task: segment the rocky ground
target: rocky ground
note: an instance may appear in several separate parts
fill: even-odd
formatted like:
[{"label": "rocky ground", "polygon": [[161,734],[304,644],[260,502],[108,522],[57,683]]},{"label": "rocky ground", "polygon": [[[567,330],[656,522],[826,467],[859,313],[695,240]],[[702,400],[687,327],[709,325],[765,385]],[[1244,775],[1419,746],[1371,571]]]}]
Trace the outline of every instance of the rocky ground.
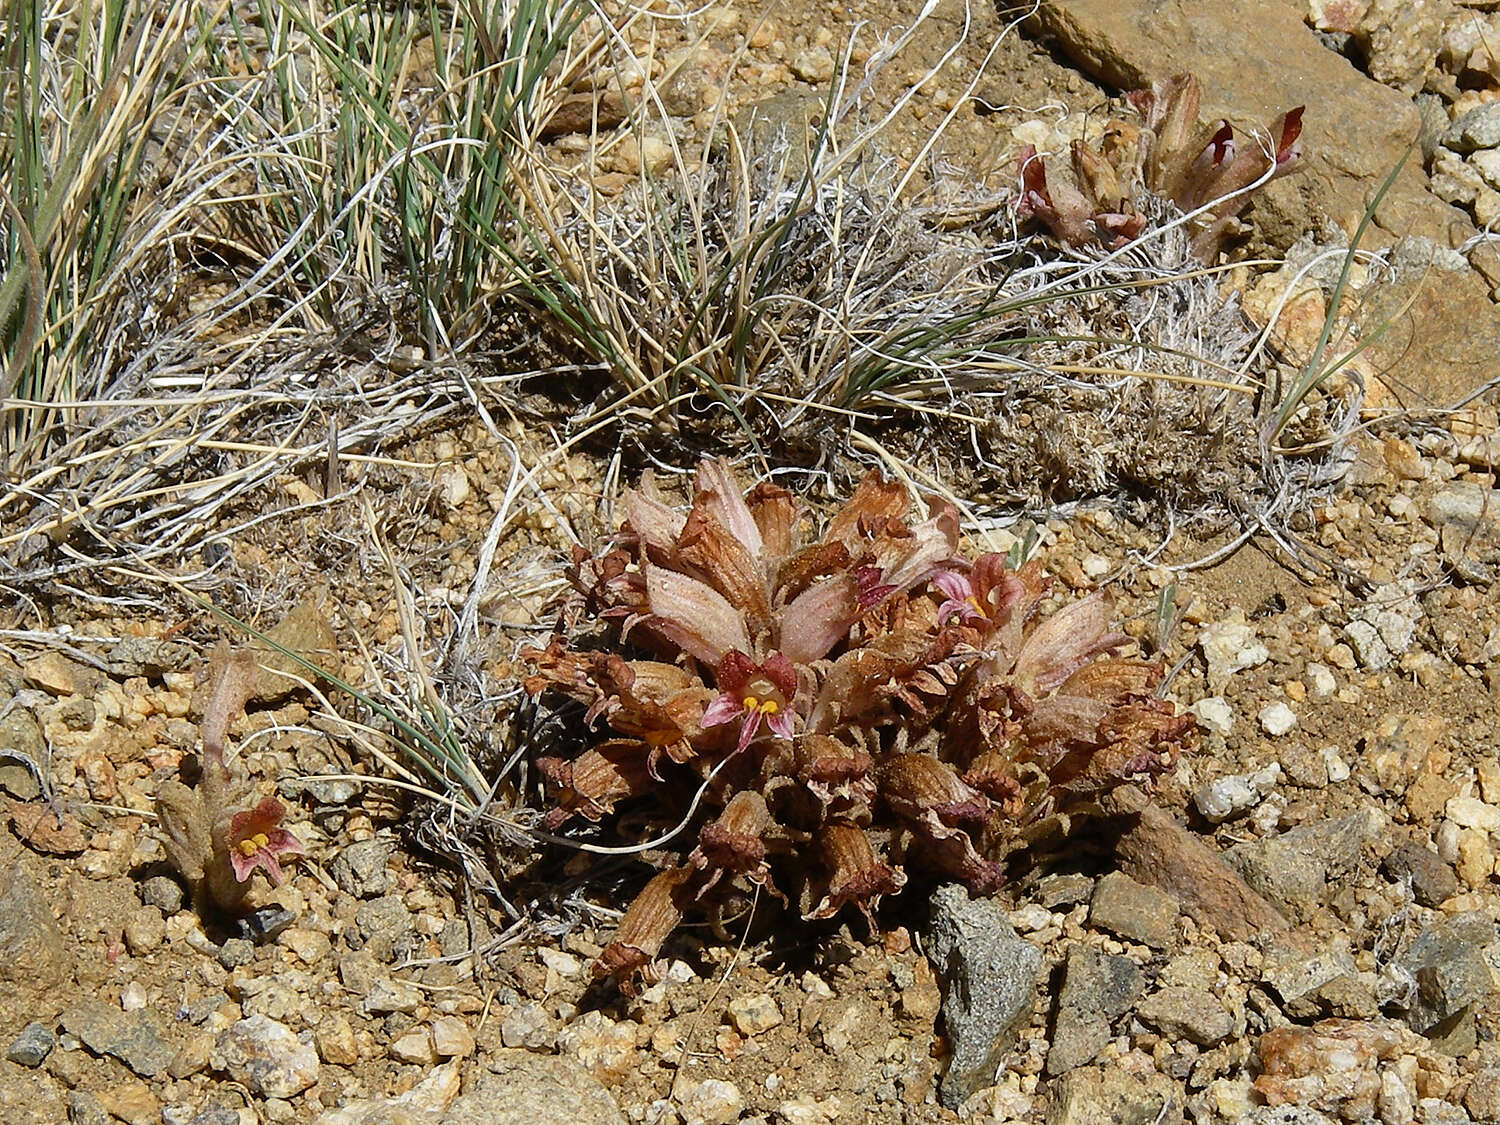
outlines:
[{"label": "rocky ground", "polygon": [[[1202,744],[1152,795],[1157,810],[1097,823],[993,901],[947,890],[882,911],[882,934],[855,924],[743,943],[691,927],[667,946],[662,977],[633,998],[588,983],[620,905],[571,860],[583,896],[522,926],[419,844],[414,803],[358,777],[380,772],[342,741],[309,691],[282,678],[262,685],[231,732],[248,777],[283,800],[308,854],[279,889],[257,880],[243,921],[204,920],[168,867],[153,821],[153,797],[198,751],[212,623],[147,606],[24,606],[0,636],[0,1117],[7,1121],[427,1123],[1046,1122],[1500,1122],[1500,774],[1494,701],[1499,669],[1500,419],[1482,397],[1456,416],[1415,415],[1355,438],[1342,484],[1283,545],[1257,540],[1208,567],[1188,568],[1224,545],[1136,526],[1102,507],[1025,523],[1063,590],[1112,585],[1124,629],[1176,668],[1169,696],[1197,716]],[[1259,208],[1259,239],[1333,241],[1419,129],[1421,155],[1381,216],[1382,239],[1420,235],[1415,302],[1370,366],[1384,406],[1446,404],[1482,389],[1500,349],[1490,292],[1500,267],[1475,227],[1500,215],[1500,16],[1485,3],[1284,4],[1167,18],[1145,4],[1049,3],[996,53],[977,114],[961,94],[1001,25],[991,11],[900,128],[911,157],[925,116],[961,109],[942,157],[1008,177],[1020,141],[1065,135],[1125,80],[1198,68],[1216,105],[1259,121],[1294,101],[1308,102],[1310,170]],[[246,590],[306,590],[301,627],[283,635],[311,653],[326,627],[340,640],[334,669],[355,683],[368,672],[355,640],[386,650],[401,638],[389,584],[340,530],[311,516],[257,528],[231,549]],[[737,100],[826,82],[845,29],[865,17],[886,28],[900,15],[852,4],[817,10],[718,11],[711,45],[688,53],[679,124],[686,130],[728,76]],[[429,609],[465,585],[506,481],[484,430],[475,425],[425,439],[403,454],[426,469],[400,518]],[[564,542],[544,516],[501,553],[511,571],[544,575],[512,619],[540,614]],[[580,454],[545,483],[560,515],[587,527],[604,468]],[[915,59],[935,61],[961,18],[945,7]],[[515,690],[505,653],[480,669],[494,695]]]}]

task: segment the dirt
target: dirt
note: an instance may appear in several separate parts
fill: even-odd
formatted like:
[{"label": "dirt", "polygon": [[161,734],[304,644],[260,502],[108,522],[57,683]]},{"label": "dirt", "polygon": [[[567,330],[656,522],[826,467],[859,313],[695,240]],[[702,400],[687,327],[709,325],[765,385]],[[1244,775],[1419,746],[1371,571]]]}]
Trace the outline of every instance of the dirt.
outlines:
[{"label": "dirt", "polygon": [[[631,1123],[952,1121],[1241,1120],[1273,1096],[1250,1085],[1278,1062],[1259,1050],[1265,1032],[1333,1017],[1379,1026],[1408,1020],[1410,998],[1323,995],[1299,1007],[1267,981],[1276,938],[1235,943],[1175,913],[1164,949],[1090,925],[1089,893],[1110,862],[1098,839],[1036,873],[1083,875],[1083,891],[1045,907],[1036,876],[1001,894],[1017,928],[1045,957],[1036,1002],[995,1078],[956,1114],[936,1093],[949,1051],[938,980],[921,951],[924,903],[893,901],[873,935],[858,921],[749,940],[735,927],[689,926],[662,951],[662,980],[631,999],[586,974],[643,873],[583,856],[500,854],[500,894],[489,894],[438,848],[442,810],[382,784],[307,782],[317,773],[372,778],[386,771],[352,744],[305,685],[252,706],[230,731],[246,776],[284,801],[307,854],[276,889],[256,876],[252,917],[290,923],[263,941],[182,899],[153,825],[155,787],[194,767],[217,623],[178,604],[105,605],[82,598],[17,607],[0,639],[1,803],[0,872],[0,1113],[5,1121],[248,1122],[485,1120],[457,1097],[519,1052],[574,1060],[577,1087],[598,1085]],[[1352,958],[1349,988],[1366,987],[1446,920],[1480,917],[1491,938],[1467,941],[1493,964],[1500,900],[1492,845],[1500,828],[1494,689],[1500,663],[1500,607],[1489,584],[1461,577],[1430,510],[1453,483],[1492,489],[1493,471],[1457,460],[1453,443],[1431,427],[1402,436],[1357,436],[1353,471],[1286,544],[1259,536],[1213,566],[1195,565],[1229,542],[1136,525],[1105,507],[1026,521],[1061,589],[1081,592],[1108,581],[1125,631],[1176,668],[1168,696],[1183,707],[1220,696],[1234,719],[1160,784],[1153,798],[1221,853],[1375,809],[1380,822],[1312,894],[1257,885],[1311,947],[1342,945]],[[435,659],[479,564],[479,545],[503,504],[512,463],[476,421],[419,439],[363,473],[359,498],[249,529],[227,547],[238,600],[224,607],[264,630],[301,602],[340,637],[337,673],[353,685],[400,668],[405,645],[395,576],[371,547],[366,501],[412,595],[419,656]],[[962,109],[932,160],[978,180],[1013,177],[1011,126],[1052,112],[1097,107],[1109,96],[1020,34],[1001,40],[977,89],[983,113],[956,101],[1000,27],[988,10],[972,13],[981,28],[920,90],[889,146],[900,159],[915,159],[936,115]],[[513,647],[547,632],[571,542],[597,543],[609,530],[607,457],[574,452],[539,484],[547,499],[500,540],[484,614],[504,643],[470,665],[472,692],[508,723],[518,697]],[[1500,1111],[1500,983],[1478,981],[1444,1028],[1392,1050],[1391,1074],[1369,1105],[1386,1124],[1493,1119]],[[795,87],[791,61],[810,47],[838,48],[857,25],[864,43],[916,17],[920,4],[778,8],[763,22],[741,9],[712,42],[726,54],[747,43],[729,92],[736,105]],[[1113,1020],[1097,1058],[1064,1075],[1045,1073],[1059,978],[1070,951],[1084,946],[1132,960],[1145,974],[1143,1002]],[[876,105],[888,105],[916,84],[957,35],[961,14],[945,4],[876,86]],[[1211,973],[1231,1030],[1217,1037],[1156,1015],[1196,969]],[[1218,826],[1196,811],[1203,784],[1275,764],[1281,771],[1265,792]],[[1384,667],[1356,656],[1345,630],[1371,608],[1393,608],[1410,640]],[[1381,862],[1408,841],[1432,850],[1453,892],[1425,905]],[[1222,622],[1244,622],[1265,659],[1211,683],[1201,642]],[[1312,1113],[1360,1120],[1361,1101],[1304,1084],[1296,1094]],[[464,731],[488,765],[502,760],[511,727]],[[1279,702],[1296,714],[1290,731],[1270,735],[1262,711]],[[235,1035],[252,1035],[267,1064],[236,1062]],[[285,1026],[312,1054],[262,1033],[265,1020]],[[17,1046],[37,1034],[56,1041],[37,1061]],[[534,452],[547,446],[518,423],[508,431]],[[336,691],[330,705],[353,718],[360,709]]]}]

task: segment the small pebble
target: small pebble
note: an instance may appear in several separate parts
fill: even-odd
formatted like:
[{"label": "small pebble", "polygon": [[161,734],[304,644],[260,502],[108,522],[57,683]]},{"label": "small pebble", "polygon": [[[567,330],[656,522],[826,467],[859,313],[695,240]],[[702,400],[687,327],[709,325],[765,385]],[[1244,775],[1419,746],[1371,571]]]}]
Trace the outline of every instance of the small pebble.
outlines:
[{"label": "small pebble", "polygon": [[239,920],[238,925],[241,936],[255,945],[261,945],[273,940],[296,922],[298,916],[295,912],[277,907],[264,907]]},{"label": "small pebble", "polygon": [[740,1090],[733,1083],[712,1079],[707,1079],[689,1088],[679,1100],[679,1111],[685,1125],[728,1125],[738,1119],[743,1102]]},{"label": "small pebble", "polygon": [[311,1044],[302,1043],[290,1028],[266,1017],[256,1015],[237,1021],[219,1036],[216,1047],[218,1063],[231,1079],[246,1086],[252,1094],[268,1099],[287,1099],[318,1082],[318,1056]]},{"label": "small pebble", "polygon": [[1317,697],[1325,697],[1330,696],[1337,690],[1337,682],[1331,670],[1325,664],[1313,662],[1307,665],[1304,672],[1304,676],[1311,694]]},{"label": "small pebble", "polygon": [[167,876],[154,876],[145,880],[140,887],[140,896],[143,904],[156,908],[164,915],[174,915],[182,909],[185,899],[183,889],[177,881]]},{"label": "small pebble", "polygon": [[132,955],[138,956],[151,952],[161,945],[166,935],[166,924],[162,910],[153,905],[147,905],[134,912],[124,926],[123,934],[126,945]]},{"label": "small pebble", "polygon": [[1326,764],[1329,782],[1336,784],[1348,780],[1351,772],[1350,767],[1335,747],[1326,747],[1320,752]]},{"label": "small pebble", "polygon": [[205,1032],[198,1032],[191,1035],[178,1047],[168,1064],[167,1071],[172,1078],[179,1080],[190,1077],[207,1069],[210,1065],[212,1051],[215,1044],[215,1037]]},{"label": "small pebble", "polygon": [[444,1057],[465,1057],[473,1053],[475,1046],[475,1039],[466,1022],[455,1016],[443,1016],[434,1020],[432,1026],[432,1039],[434,1048],[437,1054]]},{"label": "small pebble", "polygon": [[1473,797],[1455,796],[1446,803],[1445,812],[1447,818],[1462,828],[1473,828],[1489,832],[1500,831],[1500,807],[1490,805]]},{"label": "small pebble", "polygon": [[749,1038],[782,1024],[783,1017],[774,999],[767,993],[733,998],[727,1006],[730,1019],[736,1031]]},{"label": "small pebble", "polygon": [[304,964],[313,965],[331,952],[331,941],[327,934],[320,931],[293,927],[287,930],[280,936],[279,943],[294,953]]},{"label": "small pebble", "polygon": [[1034,933],[1044,929],[1052,924],[1054,920],[1052,912],[1044,906],[1037,903],[1029,903],[1010,913],[1010,922],[1019,932]]},{"label": "small pebble", "polygon": [[324,1018],[317,1026],[314,1033],[314,1042],[318,1053],[323,1062],[335,1065],[350,1066],[359,1061],[359,1053],[355,1033],[347,1018],[337,1014]]},{"label": "small pebble", "polygon": [[56,1044],[56,1037],[49,1028],[38,1022],[32,1022],[25,1027],[7,1049],[6,1058],[17,1065],[28,1067],[37,1067],[42,1063]]},{"label": "small pebble", "polygon": [[798,52],[790,61],[789,66],[795,76],[804,81],[816,84],[828,82],[835,74],[835,62],[831,53],[827,47],[813,47]]},{"label": "small pebble", "polygon": [[1233,730],[1235,719],[1234,710],[1222,696],[1209,696],[1195,701],[1188,709],[1196,718],[1200,727],[1209,732],[1227,735]]},{"label": "small pebble", "polygon": [[390,1044],[390,1055],[399,1061],[424,1066],[433,1065],[438,1060],[430,1031],[426,1028],[419,1028],[408,1032]]},{"label": "small pebble", "polygon": [[1285,703],[1275,702],[1260,709],[1257,717],[1262,728],[1269,736],[1276,737],[1286,734],[1297,726],[1297,716]]},{"label": "small pebble", "polygon": [[1081,568],[1085,575],[1092,579],[1097,579],[1108,573],[1113,566],[1108,559],[1098,554],[1091,554],[1084,557],[1081,561]]},{"label": "small pebble", "polygon": [[557,1024],[543,1008],[534,1003],[528,1003],[515,1008],[504,1016],[501,1022],[501,1036],[503,1044],[507,1047],[535,1050],[549,1050],[555,1045],[557,1037]]},{"label": "small pebble", "polygon": [[1194,802],[1200,814],[1212,824],[1219,824],[1255,805],[1262,797],[1246,776],[1232,775],[1213,780],[1200,787],[1194,794]]},{"label": "small pebble", "polygon": [[566,978],[575,978],[582,974],[583,964],[579,958],[565,951],[547,948],[542,948],[537,951],[539,960],[549,969]]},{"label": "small pebble", "polygon": [[254,958],[255,948],[252,942],[243,938],[228,938],[218,950],[217,959],[220,965],[229,970],[239,967],[248,963]]},{"label": "small pebble", "polygon": [[148,1005],[148,998],[146,990],[139,981],[130,981],[123,987],[121,995],[121,1009],[126,1012],[140,1011]]}]

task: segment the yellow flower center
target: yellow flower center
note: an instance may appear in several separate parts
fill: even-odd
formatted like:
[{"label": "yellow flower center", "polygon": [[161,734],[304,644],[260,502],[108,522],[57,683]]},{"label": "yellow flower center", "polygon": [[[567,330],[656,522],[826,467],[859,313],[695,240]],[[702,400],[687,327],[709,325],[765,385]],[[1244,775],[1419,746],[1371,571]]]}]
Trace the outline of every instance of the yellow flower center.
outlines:
[{"label": "yellow flower center", "polygon": [[264,833],[257,833],[252,836],[239,841],[236,846],[240,853],[244,856],[251,856],[268,845],[268,836]]},{"label": "yellow flower center", "polygon": [[988,618],[989,615],[985,606],[980,600],[977,595],[971,595],[965,599],[966,603],[970,606],[983,617]]},{"label": "yellow flower center", "polygon": [[747,691],[742,697],[742,707],[747,714],[754,712],[767,716],[777,714],[785,705],[781,691],[768,679],[760,675],[746,685]]}]

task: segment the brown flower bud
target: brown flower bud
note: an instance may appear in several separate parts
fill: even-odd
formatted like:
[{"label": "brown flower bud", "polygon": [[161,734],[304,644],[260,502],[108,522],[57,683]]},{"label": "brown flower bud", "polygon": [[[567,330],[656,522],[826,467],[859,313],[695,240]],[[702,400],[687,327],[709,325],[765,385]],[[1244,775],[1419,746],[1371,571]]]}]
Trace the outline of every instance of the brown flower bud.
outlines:
[{"label": "brown flower bud", "polygon": [[627,910],[613,939],[594,963],[591,973],[595,980],[614,974],[619,976],[622,989],[628,991],[632,986],[630,975],[656,957],[663,942],[680,921],[690,898],[685,887],[693,872],[685,867],[666,870],[656,875],[646,884]]},{"label": "brown flower bud", "polygon": [[866,799],[873,794],[874,788],[869,776],[874,765],[870,755],[839,740],[825,735],[811,734],[797,738],[794,745],[797,777],[826,804],[836,792],[843,792],[851,796]]},{"label": "brown flower bud", "polygon": [[863,829],[849,825],[830,824],[821,831],[819,842],[828,876],[828,890],[822,901],[806,917],[810,919],[830,918],[851,901],[868,917],[881,896],[895,893],[905,885],[906,875],[901,869],[881,862],[876,856],[869,837]]},{"label": "brown flower bud", "polygon": [[704,826],[700,833],[695,863],[701,867],[727,868],[736,871],[748,871],[764,862],[766,850],[763,834],[771,822],[770,812],[763,797],[757,792],[746,790],[736,794],[716,820]]},{"label": "brown flower bud", "polygon": [[583,752],[572,763],[556,758],[542,758],[537,761],[538,769],[557,787],[556,806],[543,822],[548,829],[555,828],[576,814],[595,822],[612,810],[615,803],[622,798],[646,792],[651,785],[645,745],[635,740],[612,740]]},{"label": "brown flower bud", "polygon": [[922,821],[931,813],[946,825],[981,822],[988,816],[989,808],[984,796],[965,783],[951,767],[927,754],[909,753],[892,755],[880,762],[879,777],[882,793],[893,811],[907,820]]}]

